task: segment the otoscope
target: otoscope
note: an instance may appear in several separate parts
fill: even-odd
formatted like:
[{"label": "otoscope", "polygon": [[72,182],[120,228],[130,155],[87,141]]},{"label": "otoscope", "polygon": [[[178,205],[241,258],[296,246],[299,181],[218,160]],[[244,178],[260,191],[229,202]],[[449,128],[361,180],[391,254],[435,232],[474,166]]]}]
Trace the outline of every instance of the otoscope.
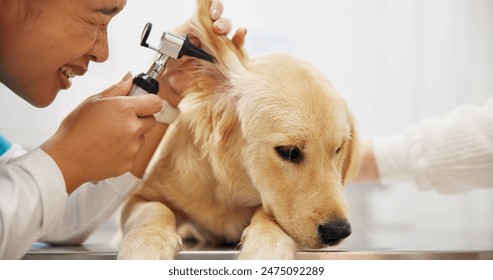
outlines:
[{"label": "otoscope", "polygon": [[[152,23],[147,23],[143,30],[140,42],[140,45],[158,52],[158,56],[153,62],[147,73],[142,73],[136,76],[133,80],[133,86],[129,94],[131,96],[135,96],[143,94],[157,94],[159,90],[159,83],[157,79],[165,69],[167,62],[171,59],[180,59],[185,55],[195,57],[213,63],[217,62],[216,61],[215,57],[202,50],[191,43],[188,34],[184,37],[173,34],[169,32],[164,32],[161,37],[160,44],[158,47],[154,47],[148,44],[147,41],[152,29]],[[170,105],[163,98],[163,104],[161,112],[154,115],[159,122],[170,123],[176,118],[179,113],[178,110]]]}]

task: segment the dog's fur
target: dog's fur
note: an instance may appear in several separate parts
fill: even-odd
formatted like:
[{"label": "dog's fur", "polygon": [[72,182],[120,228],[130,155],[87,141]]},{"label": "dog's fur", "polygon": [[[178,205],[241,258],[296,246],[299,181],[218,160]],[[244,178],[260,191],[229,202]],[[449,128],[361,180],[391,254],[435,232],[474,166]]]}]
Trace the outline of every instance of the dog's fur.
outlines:
[{"label": "dog's fur", "polygon": [[216,35],[213,31],[208,9],[211,0],[198,0],[198,14],[187,23],[191,34],[200,40],[202,48],[217,57],[217,65],[190,58],[186,63],[187,70],[193,71],[195,79],[191,83],[182,102],[182,113],[175,123],[169,128],[157,152],[157,160],[139,190],[128,200],[122,212],[122,228],[125,235],[118,255],[119,259],[174,259],[182,245],[182,238],[191,238],[211,244],[241,242],[240,259],[293,259],[298,248],[318,248],[339,243],[339,239],[328,241],[320,237],[320,225],[348,220],[348,211],[343,192],[343,186],[358,157],[358,141],[352,117],[345,104],[322,74],[310,64],[286,55],[276,54],[250,59],[242,48],[236,48],[227,37]]}]

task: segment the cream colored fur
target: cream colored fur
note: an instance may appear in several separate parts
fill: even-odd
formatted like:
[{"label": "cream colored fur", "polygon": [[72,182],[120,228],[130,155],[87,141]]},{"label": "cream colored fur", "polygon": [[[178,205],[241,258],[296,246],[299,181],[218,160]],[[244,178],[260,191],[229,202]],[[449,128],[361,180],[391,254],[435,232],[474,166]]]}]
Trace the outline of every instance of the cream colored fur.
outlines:
[{"label": "cream colored fur", "polygon": [[[224,242],[241,242],[240,259],[293,259],[299,248],[320,248],[325,246],[320,240],[317,228],[319,224],[334,220],[348,218],[348,211],[343,192],[343,186],[351,169],[355,167],[358,156],[358,141],[352,118],[344,102],[321,73],[310,64],[287,55],[275,54],[249,59],[243,49],[237,49],[227,38],[213,34],[208,9],[211,0],[199,0],[197,13],[186,28],[201,41],[202,48],[217,57],[217,64],[190,59],[184,62],[183,69],[194,72],[194,78],[182,102],[182,113],[175,123],[169,128],[156,154],[157,160],[139,190],[128,200],[122,212],[122,226],[124,238],[118,255],[119,259],[174,259],[182,245],[182,237],[195,239],[212,245]],[[299,162],[281,157],[274,147],[299,147],[303,157]]]}]

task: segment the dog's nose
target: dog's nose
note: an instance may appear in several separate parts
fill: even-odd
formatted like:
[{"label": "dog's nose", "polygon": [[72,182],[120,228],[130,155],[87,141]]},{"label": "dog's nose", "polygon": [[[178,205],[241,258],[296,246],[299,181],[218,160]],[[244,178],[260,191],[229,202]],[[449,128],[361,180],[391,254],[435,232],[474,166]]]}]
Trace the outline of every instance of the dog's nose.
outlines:
[{"label": "dog's nose", "polygon": [[337,244],[345,238],[351,234],[351,226],[349,222],[345,219],[340,219],[342,220],[337,220],[324,223],[318,225],[318,230],[319,236],[322,242],[323,243],[332,246]]}]

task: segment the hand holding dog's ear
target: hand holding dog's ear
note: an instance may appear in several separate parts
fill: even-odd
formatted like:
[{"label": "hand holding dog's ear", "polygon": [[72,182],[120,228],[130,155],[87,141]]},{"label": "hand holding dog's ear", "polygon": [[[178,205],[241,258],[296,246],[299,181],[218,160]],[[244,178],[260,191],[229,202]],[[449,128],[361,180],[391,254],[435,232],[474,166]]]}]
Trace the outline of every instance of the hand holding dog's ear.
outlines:
[{"label": "hand holding dog's ear", "polygon": [[247,33],[247,29],[245,28],[239,28],[235,33],[232,38],[231,40],[233,44],[234,44],[236,48],[242,48],[245,42],[245,38]]},{"label": "hand holding dog's ear", "polygon": [[[219,0],[212,0],[209,11],[211,19],[214,21],[212,29],[219,35],[226,35],[230,33],[232,25],[231,21],[227,19],[221,18],[224,8],[223,3]],[[234,45],[238,48],[243,46],[246,34],[246,28],[239,28],[232,37],[232,41]],[[200,47],[200,42],[197,38],[193,38],[193,42]]]},{"label": "hand holding dog's ear", "polygon": [[[192,65],[190,59],[184,58],[178,60],[173,60],[169,62],[160,82],[160,91],[158,94],[161,98],[166,99],[171,105],[176,107],[181,100],[182,94],[187,87],[189,82],[193,80],[193,77],[191,77],[187,67]],[[218,35],[226,35],[230,32],[232,25],[230,20],[221,18],[224,8],[222,2],[219,0],[212,0],[209,11],[210,16],[213,21],[213,30]],[[189,31],[192,25],[191,20],[174,30],[174,34],[184,35],[189,34],[191,43],[201,48],[201,43],[199,39],[191,34]],[[234,45],[238,48],[242,47],[244,43],[247,30],[244,28],[239,28],[233,36],[231,40]]]}]

